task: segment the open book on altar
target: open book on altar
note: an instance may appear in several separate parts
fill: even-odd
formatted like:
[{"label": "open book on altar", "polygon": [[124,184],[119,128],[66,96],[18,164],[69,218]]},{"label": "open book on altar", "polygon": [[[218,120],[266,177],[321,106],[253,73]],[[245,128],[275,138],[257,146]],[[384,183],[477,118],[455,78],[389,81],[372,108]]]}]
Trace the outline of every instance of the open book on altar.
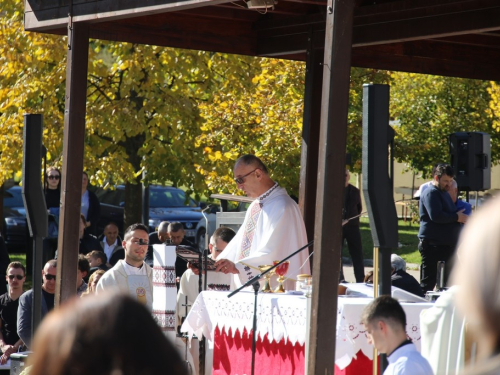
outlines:
[{"label": "open book on altar", "polygon": [[[201,269],[200,262],[200,252],[197,250],[189,246],[179,245],[176,249],[176,256],[188,262],[194,267]],[[216,269],[215,265],[215,261],[211,258],[207,258],[207,271],[213,271]],[[205,258],[202,255],[202,261],[203,263]]]}]

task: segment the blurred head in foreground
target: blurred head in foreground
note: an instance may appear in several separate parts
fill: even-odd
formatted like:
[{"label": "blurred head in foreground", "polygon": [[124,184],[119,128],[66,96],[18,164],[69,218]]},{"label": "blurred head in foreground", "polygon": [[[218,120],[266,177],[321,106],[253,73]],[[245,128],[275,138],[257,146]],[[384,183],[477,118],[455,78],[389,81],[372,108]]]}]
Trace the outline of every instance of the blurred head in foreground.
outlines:
[{"label": "blurred head in foreground", "polygon": [[452,285],[459,285],[457,292],[457,306],[465,315],[470,331],[478,341],[479,355],[484,358],[499,352],[500,346],[500,223],[500,201],[490,201],[473,214],[463,229],[457,251],[457,258],[452,275]]},{"label": "blurred head in foreground", "polygon": [[147,309],[126,295],[116,294],[107,294],[80,299],[73,299],[45,317],[35,336],[33,347],[33,353],[30,358],[31,369],[30,374],[73,375],[87,374],[98,375],[108,375],[163,374],[166,370],[170,375],[186,374],[185,366],[173,345],[168,341]]}]

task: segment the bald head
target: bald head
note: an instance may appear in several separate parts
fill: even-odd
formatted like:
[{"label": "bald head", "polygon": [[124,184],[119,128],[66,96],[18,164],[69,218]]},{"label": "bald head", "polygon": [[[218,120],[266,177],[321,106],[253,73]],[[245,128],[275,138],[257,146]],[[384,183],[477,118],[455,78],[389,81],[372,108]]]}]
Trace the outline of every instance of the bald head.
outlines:
[{"label": "bald head", "polygon": [[242,165],[251,167],[259,169],[266,174],[268,174],[268,172],[267,168],[263,162],[256,156],[254,155],[249,154],[242,156],[238,159],[237,160],[235,164],[235,170],[238,166]]},{"label": "bald head", "polygon": [[454,180],[451,181],[450,188],[448,191],[449,194],[453,202],[456,203],[456,202],[458,198],[458,186],[456,180],[452,179]]},{"label": "bald head", "polygon": [[254,155],[244,155],[236,161],[233,172],[235,181],[239,189],[245,192],[246,195],[251,198],[257,198],[274,186],[274,182],[269,175],[267,168],[261,160]]}]

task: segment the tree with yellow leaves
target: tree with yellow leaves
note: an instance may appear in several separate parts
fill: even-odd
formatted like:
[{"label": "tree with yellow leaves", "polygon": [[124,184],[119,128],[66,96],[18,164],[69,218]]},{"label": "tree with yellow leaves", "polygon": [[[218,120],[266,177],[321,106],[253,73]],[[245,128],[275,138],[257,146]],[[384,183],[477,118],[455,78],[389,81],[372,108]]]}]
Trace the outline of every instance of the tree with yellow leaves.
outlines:
[{"label": "tree with yellow leaves", "polygon": [[450,162],[448,137],[452,132],[485,132],[491,134],[491,161],[495,164],[500,160],[500,136],[494,129],[494,112],[490,106],[490,99],[494,100],[494,89],[490,88],[490,82],[467,79],[395,72],[392,76],[393,84],[391,91],[391,113],[395,122],[394,126],[396,133],[395,143],[397,160],[407,164],[412,170],[421,172],[428,177],[435,162]]}]

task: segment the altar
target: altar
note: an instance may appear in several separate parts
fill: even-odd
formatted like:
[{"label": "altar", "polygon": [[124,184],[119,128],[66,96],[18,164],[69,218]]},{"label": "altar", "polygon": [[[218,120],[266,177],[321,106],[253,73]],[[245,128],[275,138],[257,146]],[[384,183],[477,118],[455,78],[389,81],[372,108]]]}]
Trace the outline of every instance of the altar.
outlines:
[{"label": "altar", "polygon": [[[254,298],[253,292],[241,292],[228,299],[228,292],[202,292],[193,305],[181,329],[189,335],[203,336],[207,338],[209,347],[213,349],[213,361],[212,374],[251,374],[251,351]],[[305,345],[307,334],[307,300],[303,295],[285,294],[261,294],[257,298],[257,345],[255,367],[255,372],[261,374],[295,374],[300,375],[305,373]],[[346,297],[339,296],[338,300],[337,317],[337,331],[330,334],[336,334],[335,374],[355,374],[360,375],[372,373],[373,347],[367,343],[364,327],[360,322],[361,311],[373,299]],[[420,328],[419,317],[421,311],[433,305],[429,303],[401,303],[407,315],[407,334],[420,351]]]}]

